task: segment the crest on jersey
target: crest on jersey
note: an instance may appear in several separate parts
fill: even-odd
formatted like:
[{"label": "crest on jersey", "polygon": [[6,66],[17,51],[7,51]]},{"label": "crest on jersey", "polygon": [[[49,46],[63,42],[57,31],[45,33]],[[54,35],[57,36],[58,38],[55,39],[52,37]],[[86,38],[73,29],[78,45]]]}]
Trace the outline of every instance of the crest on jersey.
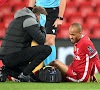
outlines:
[{"label": "crest on jersey", "polygon": [[90,45],[87,49],[90,51],[92,51],[92,47]]},{"label": "crest on jersey", "polygon": [[79,52],[79,48],[77,48],[77,55]]}]

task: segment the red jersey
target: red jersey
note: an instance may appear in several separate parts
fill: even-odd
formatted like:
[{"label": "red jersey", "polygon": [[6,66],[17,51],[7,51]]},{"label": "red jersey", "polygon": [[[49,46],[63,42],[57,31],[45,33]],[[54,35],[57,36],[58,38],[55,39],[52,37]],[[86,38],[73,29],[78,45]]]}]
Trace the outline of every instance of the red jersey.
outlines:
[{"label": "red jersey", "polygon": [[92,59],[96,54],[97,56],[97,52],[92,42],[87,36],[83,35],[82,36],[82,37],[78,42],[74,44],[74,59],[70,66],[69,66],[73,71],[74,72],[79,76],[77,77],[83,79],[87,76],[85,75],[90,75],[91,71],[93,67],[93,63]]}]

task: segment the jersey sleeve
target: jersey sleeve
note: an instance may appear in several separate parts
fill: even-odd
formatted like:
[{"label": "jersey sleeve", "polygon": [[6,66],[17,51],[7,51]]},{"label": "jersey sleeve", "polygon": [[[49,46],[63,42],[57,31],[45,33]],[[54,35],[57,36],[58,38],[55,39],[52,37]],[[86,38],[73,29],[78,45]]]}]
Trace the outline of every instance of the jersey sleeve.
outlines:
[{"label": "jersey sleeve", "polygon": [[97,52],[92,42],[88,42],[84,44],[83,47],[86,54],[88,54],[90,58],[93,58],[97,53]]}]

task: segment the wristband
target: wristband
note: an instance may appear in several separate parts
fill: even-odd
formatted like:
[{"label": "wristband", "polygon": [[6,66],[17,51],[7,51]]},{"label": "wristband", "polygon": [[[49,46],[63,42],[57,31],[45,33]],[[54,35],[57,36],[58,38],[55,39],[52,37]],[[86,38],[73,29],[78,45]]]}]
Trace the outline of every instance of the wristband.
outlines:
[{"label": "wristband", "polygon": [[58,19],[63,20],[63,17],[57,17]]}]

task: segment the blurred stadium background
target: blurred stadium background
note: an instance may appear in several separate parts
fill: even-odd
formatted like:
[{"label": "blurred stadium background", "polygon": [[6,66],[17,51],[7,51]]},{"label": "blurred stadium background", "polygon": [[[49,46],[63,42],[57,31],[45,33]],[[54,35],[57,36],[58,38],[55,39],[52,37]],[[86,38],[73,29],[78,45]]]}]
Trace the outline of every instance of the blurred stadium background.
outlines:
[{"label": "blurred stadium background", "polygon": [[[70,64],[73,59],[73,43],[72,45],[69,39],[68,30],[68,29],[71,24],[75,22],[82,24],[83,28],[83,34],[84,34],[90,37],[94,44],[96,48],[99,53],[99,57],[100,55],[100,45],[99,47],[100,43],[100,0],[67,0],[66,7],[64,14],[64,18],[62,26],[61,25],[58,29],[58,32],[56,38],[57,55],[57,58],[66,64]],[[7,28],[10,22],[13,20],[15,12],[18,10],[23,8],[24,7],[28,7],[28,4],[29,0],[5,0],[3,1],[7,1],[1,5],[0,8],[0,44],[1,46],[2,39],[4,36]],[[0,0],[2,1],[4,0]]]}]

